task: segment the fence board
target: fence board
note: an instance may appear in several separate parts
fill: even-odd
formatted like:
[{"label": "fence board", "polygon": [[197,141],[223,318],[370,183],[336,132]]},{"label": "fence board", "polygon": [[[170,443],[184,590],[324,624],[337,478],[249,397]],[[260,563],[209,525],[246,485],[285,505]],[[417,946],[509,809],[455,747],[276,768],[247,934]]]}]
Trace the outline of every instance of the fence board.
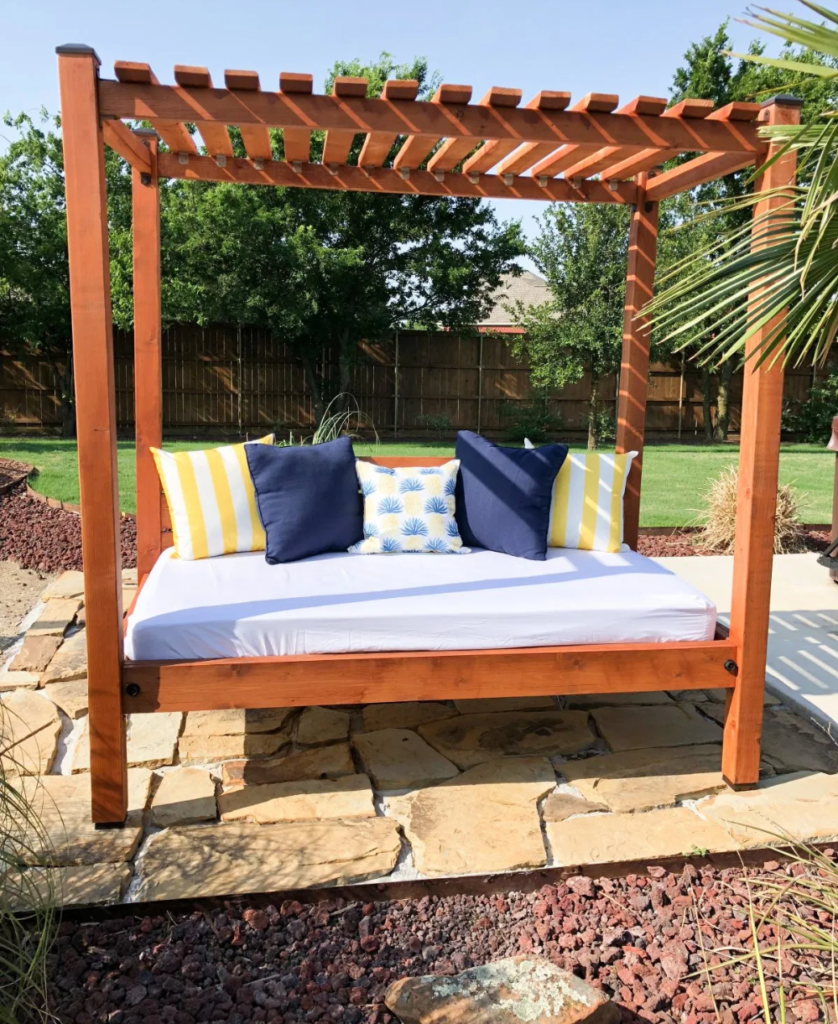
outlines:
[{"label": "fence board", "polygon": [[[449,420],[444,435],[450,438],[457,429],[479,429],[490,435],[500,436],[508,429],[510,409],[531,397],[529,367],[515,358],[504,336],[407,331],[390,340],[360,344],[350,376],[351,391],[382,437],[435,438],[441,417]],[[276,430],[280,433],[310,434],[316,419],[303,365],[265,329],[219,325],[172,325],[164,334],[163,369],[163,412],[166,435],[242,436]],[[60,430],[61,412],[52,366],[41,359],[13,357],[0,351],[0,429],[36,432]],[[704,436],[701,369],[687,363],[684,374],[668,364],[655,364],[650,371],[647,428],[650,437]],[[115,333],[115,368],[118,426],[125,435],[133,430],[133,342],[130,333]],[[549,408],[560,417],[569,436],[585,434],[590,380],[583,379],[550,396]],[[810,369],[796,368],[786,373],[786,399],[793,408],[806,399],[813,381]],[[324,348],[318,363],[327,400],[337,390],[338,374],[336,354]],[[610,375],[599,382],[600,407],[613,412],[617,381]],[[738,429],[741,374],[733,380],[731,419],[733,433]]]}]

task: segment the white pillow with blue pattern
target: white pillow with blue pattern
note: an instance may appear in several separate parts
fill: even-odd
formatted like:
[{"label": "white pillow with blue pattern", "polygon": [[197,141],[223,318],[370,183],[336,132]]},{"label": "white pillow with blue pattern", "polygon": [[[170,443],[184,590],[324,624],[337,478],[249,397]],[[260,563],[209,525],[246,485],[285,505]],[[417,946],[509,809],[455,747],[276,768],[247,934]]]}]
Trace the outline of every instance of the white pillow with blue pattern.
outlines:
[{"label": "white pillow with blue pattern", "polygon": [[461,554],[471,552],[462,543],[455,517],[455,492],[460,460],[452,460],[440,466],[407,467],[393,468],[356,460],[356,469],[364,502],[364,538],[350,547],[348,552],[364,554],[407,553]]}]

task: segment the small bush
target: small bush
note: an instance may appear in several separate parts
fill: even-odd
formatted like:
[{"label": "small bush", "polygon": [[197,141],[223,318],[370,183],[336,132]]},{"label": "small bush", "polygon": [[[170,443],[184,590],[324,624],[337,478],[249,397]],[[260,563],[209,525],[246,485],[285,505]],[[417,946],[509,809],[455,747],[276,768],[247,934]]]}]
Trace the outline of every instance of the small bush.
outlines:
[{"label": "small bush", "polygon": [[826,445],[831,436],[832,420],[838,413],[838,372],[833,372],[812,387],[808,397],[794,413],[787,407],[783,411],[782,430],[795,440]]},{"label": "small bush", "polygon": [[[729,466],[723,470],[712,484],[704,499],[706,504],[699,517],[699,522],[703,524],[702,545],[714,551],[727,554],[733,552],[736,530],[738,471],[737,466]],[[774,554],[783,554],[805,551],[804,537],[800,521],[800,512],[803,507],[796,492],[787,484],[778,489],[774,536]]]},{"label": "small bush", "polygon": [[549,402],[546,396],[538,396],[528,401],[505,401],[500,408],[500,416],[505,424],[504,434],[507,440],[522,443],[527,438],[535,443],[546,442],[563,428],[562,418],[550,409]]},{"label": "small bush", "polygon": [[440,440],[446,435],[451,434],[451,422],[450,417],[444,414],[424,414],[418,417],[418,423],[433,431]]},{"label": "small bush", "polygon": [[311,443],[318,444],[337,439],[342,436],[347,436],[354,440],[360,438],[358,431],[364,428],[372,430],[376,443],[380,442],[373,420],[362,411],[356,399],[348,393],[339,393],[328,404],[317,428],[310,439]]}]

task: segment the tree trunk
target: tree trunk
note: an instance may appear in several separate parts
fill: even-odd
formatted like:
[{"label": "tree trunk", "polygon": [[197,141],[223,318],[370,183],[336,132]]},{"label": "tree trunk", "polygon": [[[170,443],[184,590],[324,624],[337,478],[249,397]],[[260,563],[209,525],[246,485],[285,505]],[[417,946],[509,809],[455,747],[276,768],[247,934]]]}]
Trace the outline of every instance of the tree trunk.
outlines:
[{"label": "tree trunk", "polygon": [[727,441],[730,423],[730,406],[733,365],[732,359],[728,359],[721,366],[717,389],[716,408],[716,421],[714,431],[714,439],[718,441]]},{"label": "tree trunk", "polygon": [[63,369],[55,359],[50,360],[52,366],[55,389],[59,396],[61,415],[61,437],[66,438],[74,438],[76,433],[74,395],[73,365],[72,350],[68,347]]},{"label": "tree trunk", "polygon": [[591,387],[588,406],[588,432],[587,447],[589,451],[595,450],[598,445],[598,390],[599,378],[592,373],[591,376]]},{"label": "tree trunk", "polygon": [[323,398],[321,383],[316,370],[315,362],[309,355],[301,356],[301,360],[309,387],[316,421],[318,425],[321,421],[325,412],[325,404]]},{"label": "tree trunk", "polygon": [[708,367],[705,364],[702,368],[702,400],[705,438],[708,442],[713,440],[712,396],[712,376]]}]

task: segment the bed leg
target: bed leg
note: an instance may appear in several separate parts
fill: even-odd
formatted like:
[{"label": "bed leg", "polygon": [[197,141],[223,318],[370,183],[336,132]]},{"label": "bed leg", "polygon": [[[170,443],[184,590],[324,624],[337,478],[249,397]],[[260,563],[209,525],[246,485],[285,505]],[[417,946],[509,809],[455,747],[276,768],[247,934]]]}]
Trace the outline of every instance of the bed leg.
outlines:
[{"label": "bed leg", "polygon": [[759,678],[757,686],[752,688],[752,692],[748,695],[739,679],[735,688],[727,692],[722,758],[722,770],[725,781],[733,790],[750,789],[759,781],[760,759],[760,749],[763,709],[763,680]]},{"label": "bed leg", "polygon": [[125,823],[128,806],[126,731],[121,696],[121,673],[117,670],[116,678],[107,688],[107,701],[100,687],[99,701],[90,701],[89,733],[92,809],[92,818],[97,828],[120,827]]}]

